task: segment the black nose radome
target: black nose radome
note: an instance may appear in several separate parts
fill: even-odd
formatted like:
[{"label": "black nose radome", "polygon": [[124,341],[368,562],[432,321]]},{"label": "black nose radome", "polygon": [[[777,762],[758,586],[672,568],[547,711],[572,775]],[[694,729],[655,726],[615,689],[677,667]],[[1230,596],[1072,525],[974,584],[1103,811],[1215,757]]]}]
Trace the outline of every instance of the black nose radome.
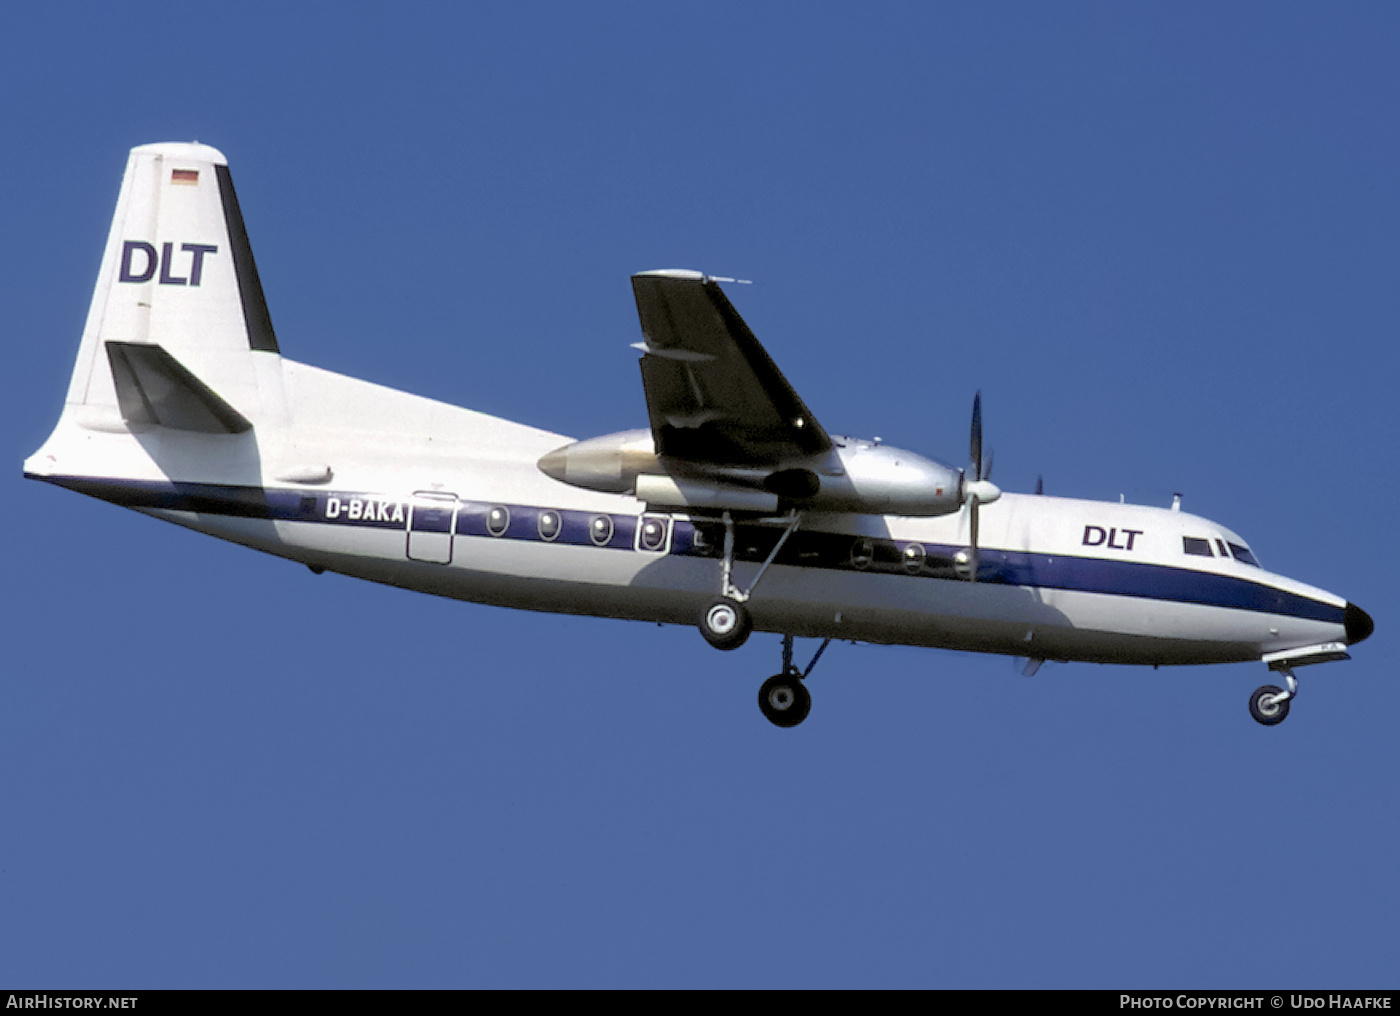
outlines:
[{"label": "black nose radome", "polygon": [[1344,622],[1347,644],[1355,644],[1369,637],[1374,632],[1374,623],[1371,617],[1363,610],[1348,602],[1345,609]]}]

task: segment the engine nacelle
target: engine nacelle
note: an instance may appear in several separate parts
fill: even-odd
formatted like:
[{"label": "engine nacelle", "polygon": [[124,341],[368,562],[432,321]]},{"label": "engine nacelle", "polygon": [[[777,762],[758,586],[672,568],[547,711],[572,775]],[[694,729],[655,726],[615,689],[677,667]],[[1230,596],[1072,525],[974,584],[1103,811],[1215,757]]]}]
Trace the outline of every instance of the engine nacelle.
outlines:
[{"label": "engine nacelle", "polygon": [[657,455],[650,430],[631,430],[576,442],[547,453],[537,466],[549,477],[575,486],[607,493],[632,494],[652,505],[769,512],[789,507],[820,511],[936,517],[958,511],[975,485],[978,500],[986,504],[1000,494],[988,481],[964,482],[960,471],[907,451],[870,441],[837,438],[827,455],[796,459],[761,468],[667,459]]},{"label": "engine nacelle", "polygon": [[934,516],[950,514],[959,510],[963,502],[962,475],[960,471],[911,452],[870,441],[838,437],[833,452],[840,471],[821,475],[822,490],[815,500],[818,509],[913,516]]},{"label": "engine nacelle", "polygon": [[552,478],[574,486],[607,493],[634,493],[637,475],[645,472],[660,473],[664,471],[660,465],[650,430],[640,429],[621,432],[571,443],[548,453],[538,460],[538,468]]},{"label": "engine nacelle", "polygon": [[638,498],[654,508],[695,508],[761,512],[768,515],[779,510],[779,497],[764,491],[724,484],[673,478],[667,475],[642,474],[637,477],[635,492]]}]

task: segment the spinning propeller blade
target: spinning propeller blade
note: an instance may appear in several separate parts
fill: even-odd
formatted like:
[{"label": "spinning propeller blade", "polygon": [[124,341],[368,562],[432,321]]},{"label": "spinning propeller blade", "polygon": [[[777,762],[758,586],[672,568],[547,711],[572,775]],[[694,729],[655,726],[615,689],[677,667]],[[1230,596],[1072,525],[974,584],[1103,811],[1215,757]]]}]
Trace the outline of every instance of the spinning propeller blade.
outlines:
[{"label": "spinning propeller blade", "polygon": [[[970,452],[970,465],[964,475],[963,494],[969,513],[970,547],[968,551],[969,579],[976,582],[978,573],[979,553],[980,504],[995,501],[1002,493],[990,480],[992,455],[983,456],[981,397],[980,390],[974,397],[971,429]],[[966,480],[970,473],[972,481]]]},{"label": "spinning propeller blade", "polygon": [[977,480],[982,480],[982,433],[981,394],[979,389],[974,398],[971,429],[971,442],[970,469]]}]

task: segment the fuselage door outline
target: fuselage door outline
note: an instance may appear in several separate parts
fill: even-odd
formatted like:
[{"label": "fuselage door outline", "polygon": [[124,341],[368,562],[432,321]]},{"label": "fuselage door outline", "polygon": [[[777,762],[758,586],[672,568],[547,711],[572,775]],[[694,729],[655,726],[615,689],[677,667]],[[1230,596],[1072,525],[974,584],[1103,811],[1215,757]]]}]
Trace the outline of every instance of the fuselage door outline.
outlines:
[{"label": "fuselage door outline", "polygon": [[413,494],[408,522],[406,552],[409,559],[428,563],[451,564],[455,526],[459,502],[455,494],[438,491],[418,491]]}]

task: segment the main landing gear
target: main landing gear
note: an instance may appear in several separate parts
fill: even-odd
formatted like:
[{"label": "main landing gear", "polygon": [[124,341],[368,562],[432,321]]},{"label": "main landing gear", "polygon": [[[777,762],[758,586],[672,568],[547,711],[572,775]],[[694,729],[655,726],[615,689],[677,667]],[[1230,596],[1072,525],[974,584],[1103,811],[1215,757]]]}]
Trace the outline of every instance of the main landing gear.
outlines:
[{"label": "main landing gear", "polygon": [[[735,527],[729,511],[721,515],[725,531],[720,580],[720,595],[704,608],[698,626],[702,635],[711,646],[723,650],[736,649],[745,643],[752,631],[752,620],[746,604],[761,579],[800,522],[801,512],[794,511],[786,517],[764,521],[783,523],[783,531],[746,590],[738,588],[732,581],[734,557]],[[830,637],[824,641],[805,670],[799,670],[793,663],[793,635],[783,635],[783,671],[765,680],[759,691],[759,706],[765,717],[776,726],[787,728],[800,724],[810,713],[811,699],[804,682],[830,643]]]},{"label": "main landing gear", "polygon": [[799,670],[793,663],[793,635],[783,635],[783,671],[767,679],[760,688],[758,699],[760,709],[768,720],[777,726],[787,728],[800,724],[810,712],[811,698],[804,682],[815,666],[830,643],[830,638],[825,639],[805,670]]},{"label": "main landing gear", "polygon": [[781,519],[785,528],[747,590],[739,589],[731,580],[734,555],[735,528],[730,512],[724,512],[722,517],[725,533],[721,569],[720,596],[709,603],[702,613],[698,626],[702,635],[711,646],[723,650],[737,649],[745,643],[752,630],[752,621],[746,604],[762,577],[800,521],[801,513],[796,511]]},{"label": "main landing gear", "polygon": [[758,699],[759,706],[765,717],[776,726],[786,728],[800,724],[810,712],[811,698],[799,674],[794,672],[784,672],[768,678],[760,688]]},{"label": "main landing gear", "polygon": [[703,636],[710,645],[720,650],[733,650],[744,644],[752,630],[752,622],[748,611],[743,603],[728,597],[720,597],[711,602],[704,611],[699,627]]},{"label": "main landing gear", "polygon": [[1271,726],[1279,724],[1288,716],[1291,700],[1297,694],[1298,683],[1291,670],[1285,667],[1276,667],[1286,680],[1287,690],[1274,685],[1263,685],[1250,695],[1249,708],[1252,717],[1261,724]]}]

